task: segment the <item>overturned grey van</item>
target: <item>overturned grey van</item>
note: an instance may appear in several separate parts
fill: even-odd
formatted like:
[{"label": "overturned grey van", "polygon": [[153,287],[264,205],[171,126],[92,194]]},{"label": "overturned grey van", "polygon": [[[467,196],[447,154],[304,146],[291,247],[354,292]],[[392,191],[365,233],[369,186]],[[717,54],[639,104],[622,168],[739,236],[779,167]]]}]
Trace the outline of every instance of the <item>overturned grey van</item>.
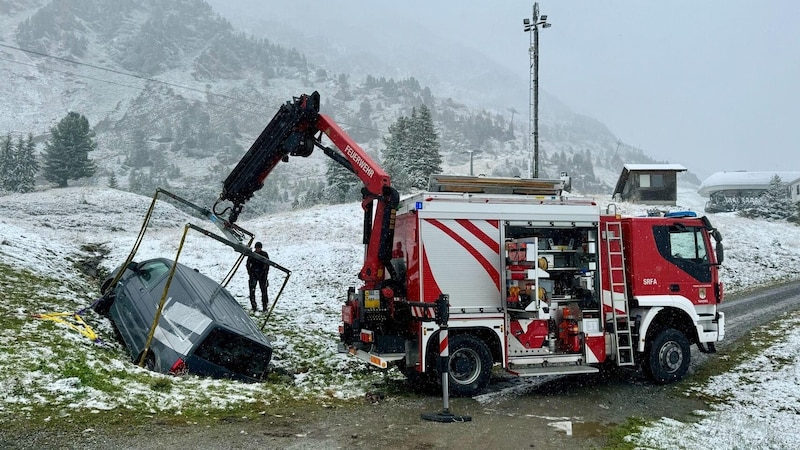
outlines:
[{"label": "overturned grey van", "polygon": [[[178,263],[145,360],[145,367],[158,372],[174,374],[189,373],[220,378],[230,378],[245,381],[259,381],[266,377],[272,351],[271,344],[248,315],[230,294],[220,284],[195,270]],[[173,262],[169,259],[159,258],[137,263],[130,263],[116,285],[110,288],[119,268],[103,284],[101,291],[103,295],[94,306],[95,311],[109,318],[126,346],[133,361],[138,362],[143,354]]]}]

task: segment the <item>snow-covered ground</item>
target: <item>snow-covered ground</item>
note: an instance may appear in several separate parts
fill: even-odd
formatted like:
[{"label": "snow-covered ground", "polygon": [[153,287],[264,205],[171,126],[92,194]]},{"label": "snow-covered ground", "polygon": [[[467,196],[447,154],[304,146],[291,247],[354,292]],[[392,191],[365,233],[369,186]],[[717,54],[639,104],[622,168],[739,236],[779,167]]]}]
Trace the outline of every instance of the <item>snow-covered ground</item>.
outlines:
[{"label": "snow-covered ground", "polygon": [[697,423],[684,423],[668,418],[663,418],[628,438],[640,448],[702,449],[800,449],[800,435],[797,431],[800,421],[800,346],[800,314],[796,311],[786,318],[771,325],[770,334],[782,337],[778,344],[762,345],[763,352],[743,362],[732,370],[712,377],[703,386],[696,386],[692,390],[707,395],[725,399],[722,403],[712,405],[712,410],[696,412],[701,418]]},{"label": "snow-covered ground", "polygon": [[[239,223],[262,241],[272,260],[293,271],[265,332],[273,337],[278,364],[307,365],[294,380],[298,391],[313,395],[346,398],[362,395],[365,384],[350,374],[351,363],[335,351],[341,304],[349,286],[358,286],[357,273],[361,267],[363,248],[360,243],[362,214],[359,204],[325,206],[244,220]],[[0,263],[60,280],[65,287],[58,295],[72,300],[64,304],[88,307],[94,298],[86,292],[68,287],[86,283],[72,263],[91,254],[91,247],[103,244],[110,252],[102,264],[109,271],[124,260],[135,241],[151,199],[112,189],[96,188],[70,188],[0,196]],[[787,432],[800,424],[797,406],[800,389],[800,351],[800,315],[780,323],[786,339],[730,372],[716,376],[700,389],[726,399],[712,408],[697,424],[683,424],[667,418],[648,427],[632,438],[641,447],[670,448],[787,448],[800,446],[797,435]],[[795,278],[800,261],[800,230],[793,224],[745,219],[729,213],[711,215],[711,222],[719,228],[724,238],[726,257],[722,274],[728,292],[737,292],[759,284]],[[168,201],[159,201],[136,260],[159,256],[174,258],[186,222],[201,223],[173,207]],[[237,254],[216,242],[190,230],[179,261],[215,279],[223,279],[235,262]],[[179,410],[186,389],[215,389],[214,402],[222,403],[264,398],[267,387],[192,379],[173,381],[178,387],[158,400]],[[75,380],[36,379],[36,374],[30,374],[15,387],[23,393],[12,397],[10,387],[0,388],[0,414],[11,403],[26,402],[23,384],[64,391],[75,388]],[[669,209],[702,211],[705,200],[692,189],[679,190],[679,205]],[[129,403],[127,399],[102,398],[93,402],[75,400],[74,407],[108,409]],[[247,308],[246,275],[240,270],[227,288]],[[275,298],[285,278],[279,271],[270,271],[270,297]],[[621,203],[618,209],[625,214],[643,214],[648,207]],[[21,317],[43,312],[48,305],[34,304],[17,314]],[[318,375],[321,365],[339,374],[325,378]],[[0,333],[3,346],[15,338]],[[7,372],[8,362],[0,361],[1,372]],[[8,385],[8,375],[0,375],[0,381]],[[35,394],[27,401],[36,402]]]}]

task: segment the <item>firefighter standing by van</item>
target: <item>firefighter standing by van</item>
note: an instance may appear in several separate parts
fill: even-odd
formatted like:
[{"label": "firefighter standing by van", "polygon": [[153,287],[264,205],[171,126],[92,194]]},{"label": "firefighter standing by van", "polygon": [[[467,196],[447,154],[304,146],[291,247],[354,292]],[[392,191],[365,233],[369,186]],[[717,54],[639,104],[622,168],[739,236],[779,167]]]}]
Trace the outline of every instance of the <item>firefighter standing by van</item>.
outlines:
[{"label": "firefighter standing by van", "polygon": [[[267,263],[251,255],[248,258],[246,266],[249,277],[249,296],[253,312],[258,311],[255,295],[255,291],[257,284],[260,288],[262,305],[262,309],[266,311],[268,307],[268,277],[269,267]],[[268,253],[263,250],[262,242],[256,242],[254,252],[269,260]]]}]

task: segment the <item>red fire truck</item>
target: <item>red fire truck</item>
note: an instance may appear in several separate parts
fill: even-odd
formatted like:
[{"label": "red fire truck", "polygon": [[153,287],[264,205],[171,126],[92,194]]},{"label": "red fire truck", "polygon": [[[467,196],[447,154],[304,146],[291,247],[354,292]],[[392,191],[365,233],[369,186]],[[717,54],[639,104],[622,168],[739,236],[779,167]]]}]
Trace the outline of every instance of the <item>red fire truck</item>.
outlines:
[{"label": "red fire truck", "polygon": [[342,341],[348,352],[382,369],[397,364],[411,379],[437,379],[438,328],[426,319],[435,309],[418,306],[435,302],[443,293],[449,297],[450,388],[454,395],[474,395],[489,383],[495,363],[513,375],[532,376],[597,372],[605,362],[618,366],[639,366],[656,384],[680,380],[688,371],[691,343],[704,352],[714,352],[714,343],[724,338],[724,315],[717,310],[724,293],[717,271],[723,257],[721,235],[706,218],[687,212],[655,217],[622,217],[612,212],[602,213],[594,200],[562,198],[560,181],[444,176],[433,176],[429,191],[400,200],[396,217],[392,271],[398,275],[372,290],[351,291],[343,310]]},{"label": "red fire truck", "polygon": [[[342,309],[341,348],[380,369],[396,365],[411,379],[437,378],[438,328],[428,320],[447,295],[449,319],[449,384],[454,395],[478,394],[489,382],[495,363],[511,374],[527,376],[597,372],[604,363],[620,366],[639,366],[658,384],[678,380],[687,373],[692,343],[702,352],[714,352],[714,343],[724,338],[724,315],[717,309],[724,296],[717,269],[723,258],[722,237],[706,218],[685,212],[658,217],[624,217],[605,211],[591,199],[570,199],[562,195],[562,180],[433,176],[428,191],[401,200],[387,173],[329,117],[319,113],[320,97],[316,91],[283,104],[226,180],[213,212],[231,228],[247,202],[279,163],[311,155],[315,147],[362,179],[365,258],[359,276],[364,285],[350,288]],[[323,134],[335,145],[334,149],[322,143]]]}]

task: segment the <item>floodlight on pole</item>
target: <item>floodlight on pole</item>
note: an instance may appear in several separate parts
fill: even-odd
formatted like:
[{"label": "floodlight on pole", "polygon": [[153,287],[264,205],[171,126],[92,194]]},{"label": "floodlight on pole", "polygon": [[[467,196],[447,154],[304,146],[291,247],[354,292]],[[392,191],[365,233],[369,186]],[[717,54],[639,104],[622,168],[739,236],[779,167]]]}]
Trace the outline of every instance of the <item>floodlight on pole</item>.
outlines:
[{"label": "floodlight on pole", "polygon": [[529,142],[532,142],[533,154],[529,161],[528,174],[529,178],[539,178],[538,122],[538,28],[548,28],[552,25],[546,22],[548,15],[539,15],[538,1],[533,6],[533,12],[532,19],[523,18],[524,32],[531,32],[530,37],[529,53],[530,57],[530,76],[529,131]]}]

